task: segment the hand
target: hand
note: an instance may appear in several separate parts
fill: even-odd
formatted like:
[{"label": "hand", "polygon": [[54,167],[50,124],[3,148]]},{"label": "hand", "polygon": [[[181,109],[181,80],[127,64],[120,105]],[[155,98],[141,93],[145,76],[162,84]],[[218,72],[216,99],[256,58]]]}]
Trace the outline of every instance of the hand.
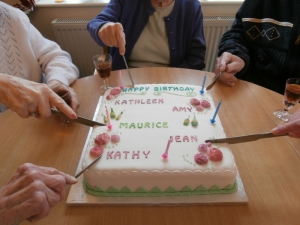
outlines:
[{"label": "hand", "polygon": [[78,181],[73,177],[69,175],[52,168],[38,166],[28,163],[26,163],[18,168],[17,172],[0,188],[0,224],[15,224],[27,220],[30,222],[35,222],[47,216],[52,208],[65,197],[65,189],[67,184],[74,184]]},{"label": "hand", "polygon": [[216,59],[214,73],[217,74],[221,71],[223,71],[223,72],[219,79],[220,81],[229,86],[234,86],[237,79],[235,76],[235,74],[242,70],[245,65],[244,61],[240,58],[239,57],[227,52],[224,52],[221,56]]},{"label": "hand", "polygon": [[271,132],[276,135],[286,134],[288,133],[290,137],[296,138],[300,138],[300,109],[299,109],[292,115],[288,122],[272,129]]},{"label": "hand", "polygon": [[75,112],[77,111],[80,105],[76,94],[74,90],[70,87],[57,80],[50,80],[47,84],[50,88],[66,102]]},{"label": "hand", "polygon": [[116,23],[108,22],[102,26],[98,32],[98,35],[99,37],[106,46],[113,47],[118,47],[119,49],[120,55],[124,55],[125,53],[125,46],[126,42],[125,37],[125,33],[123,32],[123,28],[122,24],[118,23]]},{"label": "hand", "polygon": [[77,117],[76,113],[67,105],[67,103],[51,90],[46,84],[42,84],[11,76],[0,73],[0,102],[4,104],[9,107],[12,111],[16,112],[20,117],[24,118],[28,118],[30,115],[30,113],[39,112],[41,117],[51,117],[51,107],[56,107],[61,111],[68,117],[72,119],[76,119]]}]

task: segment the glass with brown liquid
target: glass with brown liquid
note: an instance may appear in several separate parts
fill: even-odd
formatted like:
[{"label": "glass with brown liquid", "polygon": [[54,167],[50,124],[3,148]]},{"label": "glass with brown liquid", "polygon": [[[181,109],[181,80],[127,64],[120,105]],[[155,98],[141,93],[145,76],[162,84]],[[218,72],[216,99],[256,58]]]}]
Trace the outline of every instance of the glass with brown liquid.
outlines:
[{"label": "glass with brown liquid", "polygon": [[100,55],[96,55],[93,57],[93,61],[98,74],[102,79],[104,83],[104,85],[100,87],[101,94],[102,93],[104,93],[107,89],[111,88],[108,85],[108,80],[110,76],[112,67],[112,56],[109,54],[98,54]]},{"label": "glass with brown liquid", "polygon": [[284,121],[288,121],[291,114],[289,113],[289,109],[290,109],[296,104],[300,101],[300,78],[291,78],[286,81],[286,86],[284,96],[284,101],[283,99],[284,105],[284,109],[282,110],[276,110],[274,113],[275,116],[280,119]]}]

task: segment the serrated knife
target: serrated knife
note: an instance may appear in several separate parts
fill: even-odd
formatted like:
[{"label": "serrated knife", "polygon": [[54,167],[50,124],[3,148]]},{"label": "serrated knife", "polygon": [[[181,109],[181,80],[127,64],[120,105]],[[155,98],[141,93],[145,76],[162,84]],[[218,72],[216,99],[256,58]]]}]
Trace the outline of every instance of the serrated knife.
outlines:
[{"label": "serrated knife", "polygon": [[72,121],[82,124],[92,127],[97,126],[106,126],[106,124],[103,124],[96,121],[91,120],[78,116],[77,115],[77,119],[72,119],[68,118],[65,114],[58,110],[54,108],[51,108],[51,111],[52,113],[69,120]]},{"label": "serrated knife", "polygon": [[247,135],[243,136],[231,137],[227,138],[215,139],[205,140],[206,144],[207,142],[216,143],[223,143],[225,142],[229,144],[233,144],[245,142],[255,141],[260,139],[267,138],[277,137],[289,135],[287,134],[279,135],[275,135],[270,132],[263,132],[265,133],[255,134]]}]

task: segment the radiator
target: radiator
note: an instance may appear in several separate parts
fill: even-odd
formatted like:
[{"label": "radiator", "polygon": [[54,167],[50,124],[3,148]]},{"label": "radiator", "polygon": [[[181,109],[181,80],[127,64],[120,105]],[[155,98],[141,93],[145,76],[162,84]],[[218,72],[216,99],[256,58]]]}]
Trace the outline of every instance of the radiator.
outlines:
[{"label": "radiator", "polygon": [[[77,66],[80,72],[80,77],[88,76],[94,73],[94,66],[92,62],[92,57],[95,55],[103,52],[103,50],[91,37],[89,33],[86,28],[87,23],[92,19],[90,18],[71,18],[69,19],[56,19],[52,21],[52,26],[55,36],[57,42],[61,47],[64,50],[70,53],[74,64]],[[234,16],[211,16],[207,17],[204,17],[204,33],[207,46],[206,57],[206,61],[205,59],[206,66],[204,70],[212,72],[217,55],[218,45],[222,34],[230,28],[234,18]]]}]

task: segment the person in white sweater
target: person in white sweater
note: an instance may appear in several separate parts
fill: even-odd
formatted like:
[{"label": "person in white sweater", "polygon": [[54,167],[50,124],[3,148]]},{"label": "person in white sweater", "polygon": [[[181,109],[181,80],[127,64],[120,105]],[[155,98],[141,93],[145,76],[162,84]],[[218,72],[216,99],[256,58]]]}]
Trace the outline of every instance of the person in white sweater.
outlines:
[{"label": "person in white sweater", "polygon": [[[61,49],[58,44],[43,37],[41,33],[31,24],[26,14],[20,10],[0,1],[0,74],[8,75],[28,80],[39,83],[46,83],[53,91],[57,93],[63,90],[67,91],[70,89],[71,98],[68,103],[71,108],[76,112],[79,106],[79,103],[75,92],[68,86],[79,77],[79,72],[76,66],[72,63],[70,55]],[[50,116],[50,109],[51,105],[39,105],[34,103],[27,105],[26,113],[20,115],[25,118],[34,113],[47,111],[47,113],[42,116]],[[7,109],[8,106],[0,103],[0,113]],[[12,101],[11,105],[15,105]]]}]

